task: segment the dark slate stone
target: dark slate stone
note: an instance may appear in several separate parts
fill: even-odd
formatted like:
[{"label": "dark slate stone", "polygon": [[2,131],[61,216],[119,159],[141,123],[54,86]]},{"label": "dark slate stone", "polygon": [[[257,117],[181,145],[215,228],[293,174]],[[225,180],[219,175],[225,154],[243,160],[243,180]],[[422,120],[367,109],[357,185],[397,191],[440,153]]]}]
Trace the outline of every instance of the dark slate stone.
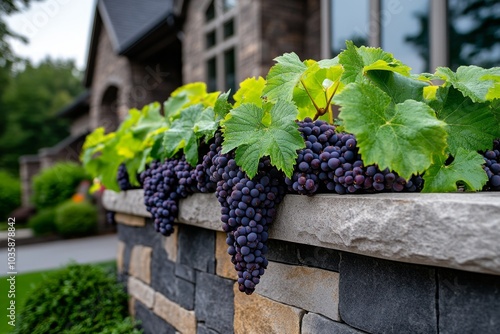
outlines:
[{"label": "dark slate stone", "polygon": [[306,334],[361,334],[366,332],[358,330],[343,323],[337,322],[315,313],[308,313],[303,317],[302,324],[302,328],[301,333]]},{"label": "dark slate stone", "polygon": [[218,276],[198,271],[196,279],[196,303],[195,314],[198,321],[204,322],[204,326],[222,333],[233,333],[234,304],[234,296],[233,287],[234,281],[222,278]]},{"label": "dark slate stone", "polygon": [[334,250],[321,247],[306,245],[299,245],[298,250],[298,260],[300,264],[320,268],[337,272],[339,271],[339,265],[341,256],[339,251]]},{"label": "dark slate stone", "polygon": [[130,262],[132,249],[134,245],[127,243],[125,243],[125,247],[123,257],[123,273],[127,275],[130,267]]},{"label": "dark slate stone", "polygon": [[297,256],[298,252],[298,244],[273,239],[269,239],[267,243],[268,248],[268,252],[266,255],[267,259],[272,261],[284,263],[289,264],[296,265],[300,264]]},{"label": "dark slate stone", "polygon": [[191,310],[194,308],[194,302],[195,288],[193,283],[178,277],[175,274],[176,268],[176,264],[168,259],[165,249],[158,246],[153,249],[151,267],[151,287],[155,290],[161,293],[169,299],[186,309]]},{"label": "dark slate stone", "polygon": [[437,333],[436,290],[435,269],[429,267],[395,262],[346,253],[342,253],[342,258],[340,263],[339,304],[341,319],[351,326],[372,333]]},{"label": "dark slate stone", "polygon": [[211,231],[205,229],[187,225],[179,225],[178,244],[178,262],[203,272],[215,273],[215,231]]},{"label": "dark slate stone", "polygon": [[139,301],[135,301],[135,306],[134,304],[135,312],[135,319],[141,322],[139,327],[143,329],[144,334],[175,334],[176,332],[175,328],[161,318],[159,317]]},{"label": "dark slate stone", "polygon": [[195,283],[196,281],[196,271],[192,268],[182,264],[178,263],[177,263],[175,267],[175,275],[180,278],[184,279],[190,282]]},{"label": "dark slate stone", "polygon": [[438,269],[438,280],[439,292],[438,296],[439,304],[439,332],[443,334],[452,333],[480,333],[484,334],[493,333],[497,334],[500,333],[500,276],[481,274],[442,268]]},{"label": "dark slate stone", "polygon": [[164,238],[161,234],[155,231],[152,221],[147,218],[145,227],[138,227],[125,225],[121,224],[117,224],[118,235],[118,239],[130,245],[142,245],[150,247],[154,247],[156,243],[161,242],[162,238]]},{"label": "dark slate stone", "polygon": [[202,323],[198,323],[197,330],[197,334],[219,334],[219,333],[207,327]]}]

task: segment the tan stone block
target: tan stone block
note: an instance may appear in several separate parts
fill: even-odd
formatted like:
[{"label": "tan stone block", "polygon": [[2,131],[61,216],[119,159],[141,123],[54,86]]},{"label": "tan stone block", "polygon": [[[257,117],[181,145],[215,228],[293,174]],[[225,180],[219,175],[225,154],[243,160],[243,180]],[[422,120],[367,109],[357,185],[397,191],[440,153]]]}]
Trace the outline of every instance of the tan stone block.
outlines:
[{"label": "tan stone block", "polygon": [[151,309],[154,304],[155,292],[152,288],[141,281],[135,277],[129,276],[128,281],[127,287],[129,295],[135,298],[141,302],[147,307]]},{"label": "tan stone block", "polygon": [[196,333],[196,319],[194,311],[190,311],[183,308],[179,305],[171,301],[164,296],[160,293],[156,292],[155,295],[155,301],[154,305],[153,312],[160,317],[177,329],[180,332],[184,334]]},{"label": "tan stone block", "polygon": [[231,261],[231,256],[227,252],[228,245],[226,243],[226,233],[222,232],[216,232],[216,245],[215,249],[216,265],[216,274],[219,276],[235,280],[238,278],[237,273]]},{"label": "tan stone block", "polygon": [[133,247],[131,254],[129,268],[129,273],[130,275],[140,279],[144,282],[148,284],[151,282],[151,262],[152,248],[140,245],[137,245]]},{"label": "tan stone block", "polygon": [[307,311],[317,313],[325,316],[333,320],[340,321],[339,308],[339,273],[321,269],[302,266],[289,265],[270,261],[268,267],[265,273],[261,278],[260,282],[256,287],[256,292],[270,299],[298,307]]},{"label": "tan stone block", "polygon": [[124,271],[124,266],[123,264],[124,260],[124,256],[126,245],[124,242],[119,240],[118,242],[117,249],[117,260],[116,258],[117,265],[117,269],[118,273],[123,273]]},{"label": "tan stone block", "polygon": [[128,302],[128,307],[129,313],[132,318],[135,318],[135,303],[136,299],[133,297],[129,297]]},{"label": "tan stone block", "polygon": [[277,333],[284,333],[291,334],[300,333],[300,325],[301,319],[305,312],[298,308],[284,304],[279,303],[255,293],[249,296],[239,291],[237,282],[234,286],[234,292],[235,296],[234,301],[235,306],[234,321],[234,330],[235,334],[259,334],[264,333],[268,334]]},{"label": "tan stone block", "polygon": [[165,250],[167,253],[167,257],[170,261],[175,262],[177,261],[178,238],[178,226],[175,226],[174,231],[170,236],[166,237],[164,237],[164,246]]},{"label": "tan stone block", "polygon": [[116,214],[115,212],[115,221],[118,223],[125,225],[131,226],[142,227],[146,225],[145,219],[146,218],[133,215],[126,214],[117,212]]}]

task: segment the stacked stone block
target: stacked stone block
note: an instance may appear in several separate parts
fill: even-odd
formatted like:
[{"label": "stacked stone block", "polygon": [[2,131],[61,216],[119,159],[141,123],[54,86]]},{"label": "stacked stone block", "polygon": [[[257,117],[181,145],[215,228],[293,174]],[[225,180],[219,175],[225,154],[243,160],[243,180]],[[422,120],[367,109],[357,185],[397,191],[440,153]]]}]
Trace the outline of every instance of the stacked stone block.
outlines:
[{"label": "stacked stone block", "polygon": [[181,218],[174,234],[166,238],[155,232],[150,221],[139,207],[134,208],[126,203],[135,198],[134,191],[129,193],[113,204],[115,208],[126,207],[130,213],[117,214],[119,240],[117,263],[121,280],[127,287],[130,298],[131,313],[141,322],[145,333],[199,333],[204,334],[227,333],[455,333],[497,333],[500,326],[500,276],[422,265],[399,262],[316,246],[275,239],[269,239],[269,266],[252,296],[238,292],[235,270],[226,251],[225,234],[216,230],[217,217],[206,217],[214,212],[202,195],[195,198],[199,206],[181,203]]}]

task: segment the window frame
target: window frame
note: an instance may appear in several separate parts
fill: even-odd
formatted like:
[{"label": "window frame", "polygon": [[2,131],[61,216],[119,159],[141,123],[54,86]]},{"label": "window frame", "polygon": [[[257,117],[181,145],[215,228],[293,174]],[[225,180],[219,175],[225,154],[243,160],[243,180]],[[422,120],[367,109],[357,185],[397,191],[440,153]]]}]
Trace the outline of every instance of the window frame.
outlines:
[{"label": "window frame", "polygon": [[[439,66],[449,66],[448,33],[448,0],[430,0],[429,3],[429,61],[430,71],[433,72]],[[321,54],[322,58],[332,58],[331,51],[331,29],[332,19],[330,15],[331,11],[331,0],[321,0]],[[380,47],[381,43],[381,0],[369,0],[370,12],[370,18],[369,25],[371,29],[368,38],[369,42],[369,46]]]},{"label": "window frame", "polygon": [[[205,70],[205,77],[208,81],[208,61],[213,58],[215,58],[216,66],[216,89],[220,91],[225,91],[227,88],[225,66],[225,53],[234,48],[235,76],[238,83],[238,68],[237,63],[238,55],[238,8],[239,4],[237,1],[234,7],[226,11],[224,9],[224,0],[208,0],[203,7],[205,12],[213,1],[215,9],[215,17],[207,22],[204,16],[204,23],[202,31],[205,41],[207,35],[212,32],[215,32],[215,44],[208,48],[205,44],[204,49],[203,58]],[[232,20],[233,22],[233,35],[228,37],[224,37],[224,25]]]}]

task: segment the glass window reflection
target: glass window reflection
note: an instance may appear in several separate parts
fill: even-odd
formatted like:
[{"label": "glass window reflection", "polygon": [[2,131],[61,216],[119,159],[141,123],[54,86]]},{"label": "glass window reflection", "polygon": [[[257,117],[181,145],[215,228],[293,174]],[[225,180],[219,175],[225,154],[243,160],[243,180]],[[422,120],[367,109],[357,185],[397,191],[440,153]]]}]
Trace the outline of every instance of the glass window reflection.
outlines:
[{"label": "glass window reflection", "polygon": [[353,40],[354,44],[358,46],[363,45],[368,45],[370,28],[369,15],[369,0],[331,0],[331,34],[332,38],[331,42],[332,52],[332,56],[336,56],[341,50],[345,49],[345,40]]},{"label": "glass window reflection", "polygon": [[412,73],[417,73],[429,71],[429,0],[382,0],[381,5],[380,21],[381,29],[381,47],[386,51],[393,53],[394,57],[400,60],[404,63],[412,68]]}]

